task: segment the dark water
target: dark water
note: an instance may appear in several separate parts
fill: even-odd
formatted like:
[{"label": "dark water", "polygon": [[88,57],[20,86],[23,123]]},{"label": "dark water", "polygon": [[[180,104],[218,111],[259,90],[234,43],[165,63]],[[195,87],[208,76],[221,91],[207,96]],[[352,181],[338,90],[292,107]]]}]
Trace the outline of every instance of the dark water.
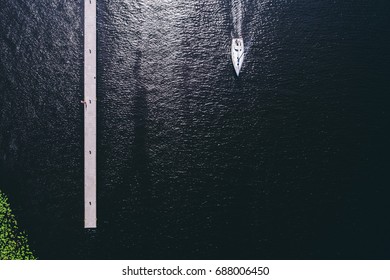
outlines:
[{"label": "dark water", "polygon": [[[81,102],[83,95],[83,1],[20,1],[2,0],[0,6],[0,187],[9,197],[21,226],[28,232],[32,249],[40,259],[214,259],[381,259],[390,257],[389,194],[389,58],[389,4],[385,1],[355,0],[276,0],[242,1],[240,11],[230,0],[98,1],[98,230],[89,232],[83,229],[83,109]],[[239,79],[235,76],[229,54],[231,40],[239,31],[243,35],[247,50],[244,65]]]}]

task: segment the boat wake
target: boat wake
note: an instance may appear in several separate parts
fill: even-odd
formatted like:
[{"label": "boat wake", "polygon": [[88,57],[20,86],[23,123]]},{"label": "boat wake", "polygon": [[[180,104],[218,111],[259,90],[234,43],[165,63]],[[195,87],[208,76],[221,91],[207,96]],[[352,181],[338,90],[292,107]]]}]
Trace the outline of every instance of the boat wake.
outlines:
[{"label": "boat wake", "polygon": [[243,5],[242,0],[232,0],[232,9],[233,29],[232,39],[231,54],[233,66],[238,77],[244,60],[244,44],[242,31],[243,9]]},{"label": "boat wake", "polygon": [[232,0],[232,15],[234,32],[233,35],[235,37],[242,37],[242,30],[243,10],[243,5],[242,0]]}]

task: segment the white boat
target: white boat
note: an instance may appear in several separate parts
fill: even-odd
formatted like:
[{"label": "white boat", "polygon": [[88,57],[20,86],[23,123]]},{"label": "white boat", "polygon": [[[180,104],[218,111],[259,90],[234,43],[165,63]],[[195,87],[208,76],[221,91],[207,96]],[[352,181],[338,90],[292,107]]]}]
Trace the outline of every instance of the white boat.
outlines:
[{"label": "white boat", "polygon": [[234,38],[233,40],[232,38],[232,43],[231,52],[232,60],[235,71],[237,75],[238,76],[243,63],[244,57],[244,43],[242,38]]}]

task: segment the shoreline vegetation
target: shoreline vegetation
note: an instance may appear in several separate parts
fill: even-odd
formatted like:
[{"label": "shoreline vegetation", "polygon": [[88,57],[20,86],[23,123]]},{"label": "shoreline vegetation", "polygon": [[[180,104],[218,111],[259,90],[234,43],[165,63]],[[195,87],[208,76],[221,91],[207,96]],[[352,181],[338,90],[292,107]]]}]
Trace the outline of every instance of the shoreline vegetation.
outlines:
[{"label": "shoreline vegetation", "polygon": [[29,247],[26,233],[18,228],[18,225],[14,215],[10,207],[7,196],[0,190],[0,260],[35,260],[36,258],[33,254]]}]

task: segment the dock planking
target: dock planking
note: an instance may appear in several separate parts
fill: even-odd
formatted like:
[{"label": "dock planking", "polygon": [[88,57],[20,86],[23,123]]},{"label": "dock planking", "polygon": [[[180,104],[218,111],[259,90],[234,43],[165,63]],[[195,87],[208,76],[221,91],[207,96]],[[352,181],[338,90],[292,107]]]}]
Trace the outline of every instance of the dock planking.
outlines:
[{"label": "dock planking", "polygon": [[97,222],[96,188],[96,118],[96,0],[85,0],[84,7],[85,7],[84,24],[84,110],[84,208],[84,228],[97,228]]}]

